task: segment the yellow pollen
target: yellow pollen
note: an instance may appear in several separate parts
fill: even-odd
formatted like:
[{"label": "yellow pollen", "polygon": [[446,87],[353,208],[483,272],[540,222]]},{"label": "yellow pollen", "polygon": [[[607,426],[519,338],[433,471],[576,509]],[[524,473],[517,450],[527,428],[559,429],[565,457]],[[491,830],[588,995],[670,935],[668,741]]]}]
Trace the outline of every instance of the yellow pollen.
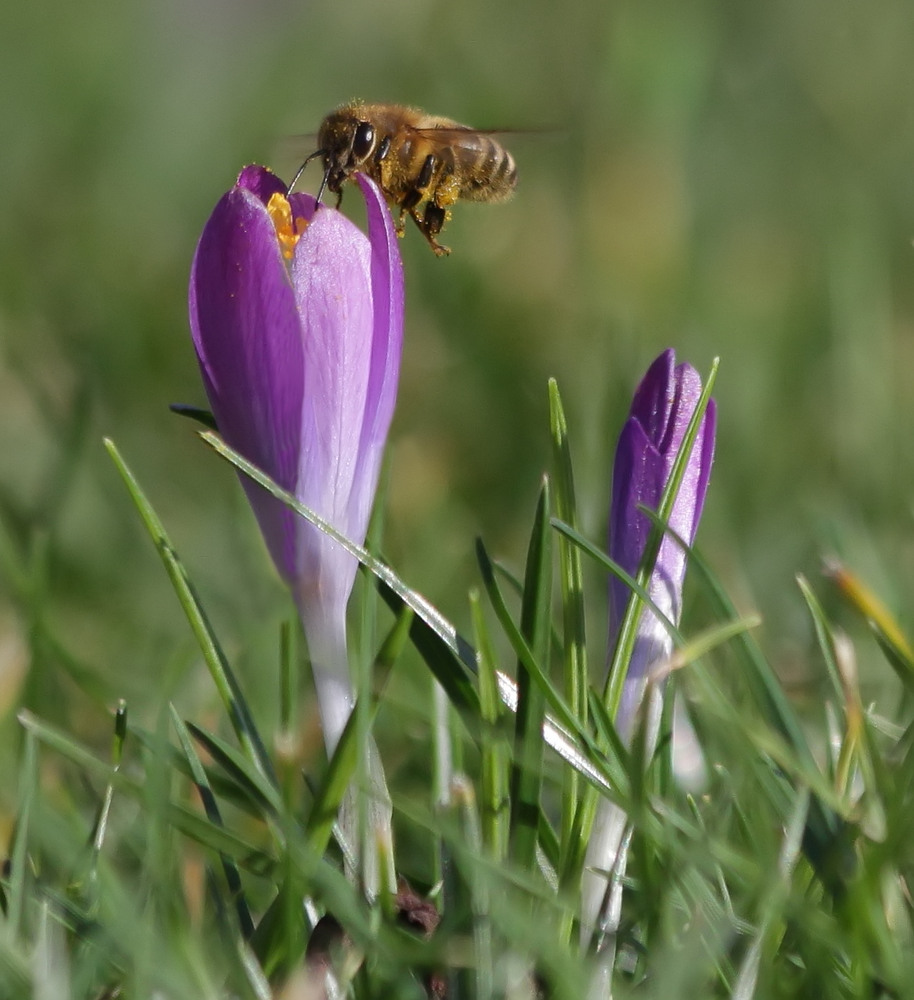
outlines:
[{"label": "yellow pollen", "polygon": [[300,237],[307,227],[308,221],[302,217],[297,217],[293,219],[291,206],[285,195],[277,192],[272,195],[266,207],[273,222],[276,233],[283,255],[286,259],[291,259],[296,245]]}]

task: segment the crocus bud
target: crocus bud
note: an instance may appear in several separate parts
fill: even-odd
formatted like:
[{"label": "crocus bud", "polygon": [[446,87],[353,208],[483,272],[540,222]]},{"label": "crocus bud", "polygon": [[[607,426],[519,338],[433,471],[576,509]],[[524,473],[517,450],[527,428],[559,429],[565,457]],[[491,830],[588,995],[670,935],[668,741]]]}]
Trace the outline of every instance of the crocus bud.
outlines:
[{"label": "crocus bud", "polygon": [[[620,435],[615,457],[609,525],[609,555],[632,577],[637,575],[653,523],[639,507],[657,511],[703,389],[697,370],[686,364],[676,365],[674,351],[669,349],[653,362],[635,393],[628,418]],[[661,708],[660,685],[647,686],[652,671],[669,660],[674,649],[668,628],[649,607],[642,608],[614,725],[625,743],[630,741],[643,711],[648,753],[656,746]],[[626,846],[624,836],[627,818],[619,808],[605,799],[598,810],[588,847],[582,905],[582,930],[589,936],[602,908],[610,925],[617,921],[621,897],[621,878],[616,878],[617,891],[604,908],[607,879],[593,870],[624,872]],[[708,485],[714,450],[716,410],[712,399],[703,416],[668,519],[669,528],[691,547],[696,533]],[[679,625],[687,554],[677,538],[664,534],[646,589],[655,607],[674,625]],[[625,583],[613,576],[610,585],[610,625],[609,648],[611,657],[631,594]]]}]

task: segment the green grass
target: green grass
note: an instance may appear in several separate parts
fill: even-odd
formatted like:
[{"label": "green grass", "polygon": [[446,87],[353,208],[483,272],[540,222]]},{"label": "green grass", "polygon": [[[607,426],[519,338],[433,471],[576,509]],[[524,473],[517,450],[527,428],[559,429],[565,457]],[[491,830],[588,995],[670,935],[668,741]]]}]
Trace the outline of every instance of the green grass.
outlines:
[{"label": "green grass", "polygon": [[[471,595],[477,656],[446,619],[368,552],[353,548],[378,586],[364,587],[362,600],[377,603],[383,591],[398,614],[367,615],[389,634],[374,644],[373,719],[388,673],[395,677],[411,649],[428,666],[426,689],[436,675],[452,707],[444,736],[458,764],[443,789],[403,795],[391,777],[397,820],[412,848],[393,849],[402,882],[397,895],[368,901],[342,873],[340,848],[331,840],[336,812],[357,765],[358,712],[327,767],[296,752],[291,702],[264,724],[257,717],[219,644],[179,555],[132,474],[112,444],[110,449],[208,665],[225,719],[209,730],[163,704],[154,732],[134,724],[123,702],[113,717],[110,749],[102,754],[71,733],[23,709],[17,813],[3,897],[2,995],[139,996],[281,996],[325,954],[347,996],[421,997],[434,980],[452,997],[585,997],[604,953],[613,957],[612,981],[619,996],[711,996],[907,996],[911,979],[908,798],[913,784],[910,703],[903,700],[891,721],[862,704],[854,648],[827,618],[813,588],[800,581],[829,689],[818,712],[801,722],[752,635],[752,621],[740,621],[706,566],[700,586],[709,608],[707,628],[681,644],[667,690],[685,699],[703,755],[706,777],[699,792],[679,787],[668,727],[655,758],[619,745],[598,691],[571,708],[548,661],[567,662],[582,633],[587,594],[561,587],[564,628],[555,628],[551,604],[553,564],[550,489],[540,494],[518,611],[513,613],[483,549],[479,555],[498,631],[518,653],[517,709],[513,717],[498,698],[499,640],[482,603]],[[596,799],[607,792],[625,810],[632,828],[622,912],[611,950],[598,932],[593,953],[578,930],[584,849]],[[844,592],[869,621],[881,646],[899,655],[897,626],[845,569]],[[570,760],[548,751],[540,734],[546,707],[557,710],[576,748]],[[562,522],[565,550],[604,568],[606,560]],[[568,438],[556,453],[566,501],[573,496]],[[433,727],[431,708],[414,707],[400,716],[414,727],[424,719],[427,746]],[[235,465],[248,466],[209,433],[203,437]],[[431,858],[438,875],[427,878],[421,857]]]}]

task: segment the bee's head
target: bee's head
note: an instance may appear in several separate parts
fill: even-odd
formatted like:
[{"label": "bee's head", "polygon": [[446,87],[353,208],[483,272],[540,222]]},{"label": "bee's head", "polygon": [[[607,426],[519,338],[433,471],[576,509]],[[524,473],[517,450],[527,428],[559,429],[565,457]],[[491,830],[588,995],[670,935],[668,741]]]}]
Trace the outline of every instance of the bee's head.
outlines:
[{"label": "bee's head", "polygon": [[371,122],[360,118],[356,110],[349,107],[333,112],[324,119],[319,132],[319,144],[323,154],[326,187],[331,191],[338,194],[344,181],[354,172],[360,170],[371,155],[377,143],[377,133]]}]

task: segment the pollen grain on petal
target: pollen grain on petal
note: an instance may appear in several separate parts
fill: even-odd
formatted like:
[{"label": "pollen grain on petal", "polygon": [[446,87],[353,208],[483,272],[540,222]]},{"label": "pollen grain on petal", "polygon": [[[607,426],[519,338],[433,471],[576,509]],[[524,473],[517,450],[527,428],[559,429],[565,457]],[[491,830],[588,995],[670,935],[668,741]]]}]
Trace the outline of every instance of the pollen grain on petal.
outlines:
[{"label": "pollen grain on petal", "polygon": [[292,258],[296,244],[308,225],[308,221],[300,216],[293,217],[290,203],[284,194],[278,192],[271,195],[266,207],[274,226],[283,255],[287,260]]}]

